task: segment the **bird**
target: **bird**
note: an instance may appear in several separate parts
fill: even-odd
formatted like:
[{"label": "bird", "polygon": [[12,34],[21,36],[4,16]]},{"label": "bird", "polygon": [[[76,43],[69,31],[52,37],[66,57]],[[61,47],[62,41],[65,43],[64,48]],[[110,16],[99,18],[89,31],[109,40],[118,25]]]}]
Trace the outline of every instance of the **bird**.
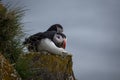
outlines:
[{"label": "bird", "polygon": [[67,52],[66,50],[65,52],[66,42],[66,37],[63,33],[59,33],[54,31],[48,31],[44,33],[41,40],[37,42],[37,47],[36,45],[37,49],[37,52],[43,51],[47,51],[51,53],[60,54],[60,55],[68,53]]},{"label": "bird", "polygon": [[[57,53],[57,52],[58,51],[60,54],[61,51],[65,52],[67,51],[64,51],[64,50],[66,46],[66,36],[62,33],[63,31],[63,27],[59,24],[55,24],[53,25],[44,32],[40,32],[35,34],[31,36],[26,39],[25,40],[23,43],[25,45],[27,45],[29,51],[39,52],[40,51],[46,47],[48,47],[45,49],[48,49],[48,51],[52,51],[53,52],[51,49],[53,48],[54,51],[56,49],[57,50],[56,52],[55,52],[53,53]],[[54,47],[49,47],[52,46]],[[45,45],[46,43],[46,46]]]},{"label": "bird", "polygon": [[[26,38],[24,42],[22,43],[25,44],[30,44],[30,42],[32,46],[30,47],[32,48],[33,45],[34,47],[34,42],[38,40],[38,38],[44,33],[42,32],[38,32],[40,33],[37,33],[33,35],[29,36],[31,37]],[[63,28],[62,25],[58,24],[55,24],[51,26],[45,31],[44,32],[51,31],[55,31],[61,33],[63,32]]]},{"label": "bird", "polygon": [[[54,31],[45,31],[47,32],[43,32],[40,36],[39,34],[39,38],[37,38],[37,39],[35,42],[33,41],[31,46],[31,43],[26,45],[28,45],[28,50],[34,52],[47,51],[53,53],[63,55],[61,54],[66,54],[67,52],[66,50],[65,52],[66,42],[66,36],[62,33],[61,33]],[[31,47],[32,45],[32,49]]]}]

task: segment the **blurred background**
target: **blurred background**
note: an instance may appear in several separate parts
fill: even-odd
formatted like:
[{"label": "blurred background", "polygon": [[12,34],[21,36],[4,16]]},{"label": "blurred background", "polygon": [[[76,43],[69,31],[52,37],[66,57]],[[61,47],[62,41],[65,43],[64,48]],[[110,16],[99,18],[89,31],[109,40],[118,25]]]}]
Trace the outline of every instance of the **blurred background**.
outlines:
[{"label": "blurred background", "polygon": [[[77,80],[120,80],[120,0],[9,0],[9,2],[13,3],[17,6],[21,6],[26,8],[27,9],[26,13],[23,19],[24,25],[25,25],[24,30],[27,35],[25,36],[27,37],[38,32],[42,32],[46,30],[52,25],[57,23],[62,25],[64,28],[64,33],[66,34],[67,38],[67,46],[66,50],[71,53],[73,54],[73,68],[75,76]],[[4,4],[8,2],[8,0],[3,0]]]}]

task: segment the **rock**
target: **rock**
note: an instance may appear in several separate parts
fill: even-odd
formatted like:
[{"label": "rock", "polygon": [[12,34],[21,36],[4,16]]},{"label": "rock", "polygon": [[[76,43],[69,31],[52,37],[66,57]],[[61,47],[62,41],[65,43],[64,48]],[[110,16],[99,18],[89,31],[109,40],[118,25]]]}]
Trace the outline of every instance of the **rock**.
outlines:
[{"label": "rock", "polygon": [[0,80],[21,80],[20,76],[18,74],[14,68],[5,58],[1,53],[0,55]]},{"label": "rock", "polygon": [[72,68],[72,55],[67,55],[66,57],[62,57],[56,54],[52,54],[48,53],[44,54],[43,52],[35,52],[33,53],[34,52],[27,54],[21,56],[18,60],[16,64],[16,68],[19,73],[21,76],[23,80],[75,80]]}]

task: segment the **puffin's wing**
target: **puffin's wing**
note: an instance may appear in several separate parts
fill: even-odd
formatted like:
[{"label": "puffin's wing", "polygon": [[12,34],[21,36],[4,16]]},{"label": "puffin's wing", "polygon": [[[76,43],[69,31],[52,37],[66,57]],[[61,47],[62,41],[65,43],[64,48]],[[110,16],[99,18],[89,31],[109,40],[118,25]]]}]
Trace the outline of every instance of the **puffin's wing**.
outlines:
[{"label": "puffin's wing", "polygon": [[46,31],[41,35],[42,39],[45,38],[50,38],[48,39],[52,40],[54,36],[57,32],[55,31]]},{"label": "puffin's wing", "polygon": [[25,39],[25,42],[24,40],[23,45],[27,45],[25,46],[27,47],[29,51],[37,51],[37,44],[40,39],[41,41],[41,35],[44,33],[40,32],[38,33],[33,35]]},{"label": "puffin's wing", "polygon": [[44,33],[40,32],[38,33],[37,33],[33,35],[29,36],[31,37],[26,38],[24,42],[23,41],[24,46],[25,44],[29,44],[41,39],[42,39],[42,34]]}]

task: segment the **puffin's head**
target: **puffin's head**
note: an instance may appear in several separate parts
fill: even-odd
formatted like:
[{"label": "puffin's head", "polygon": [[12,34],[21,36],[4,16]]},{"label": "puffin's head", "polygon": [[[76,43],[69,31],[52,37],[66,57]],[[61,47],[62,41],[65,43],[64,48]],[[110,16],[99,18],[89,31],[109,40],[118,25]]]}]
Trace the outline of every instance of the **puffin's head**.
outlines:
[{"label": "puffin's head", "polygon": [[63,27],[59,24],[55,24],[53,25],[49,28],[48,29],[47,31],[55,31],[61,33],[63,32]]},{"label": "puffin's head", "polygon": [[53,38],[53,41],[57,47],[60,47],[65,49],[66,47],[66,40],[67,40],[65,35],[62,33],[56,33]]}]

